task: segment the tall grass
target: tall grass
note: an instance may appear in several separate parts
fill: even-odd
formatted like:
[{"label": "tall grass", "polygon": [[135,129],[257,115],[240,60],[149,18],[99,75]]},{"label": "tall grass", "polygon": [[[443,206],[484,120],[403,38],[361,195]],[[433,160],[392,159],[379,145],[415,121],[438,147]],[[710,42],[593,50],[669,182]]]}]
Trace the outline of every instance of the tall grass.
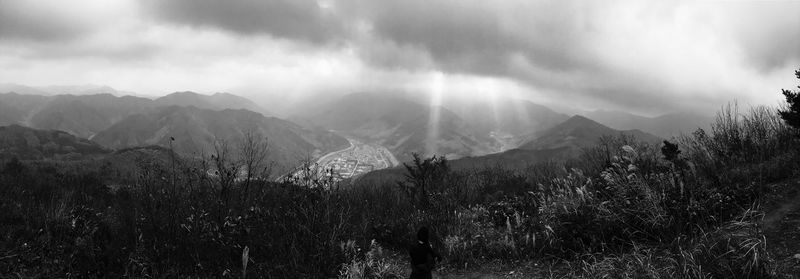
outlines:
[{"label": "tall grass", "polygon": [[629,137],[606,137],[595,147],[584,150],[576,160],[538,164],[520,172],[496,168],[445,172],[425,189],[425,202],[393,183],[344,187],[309,187],[255,180],[244,183],[223,175],[208,176],[210,166],[225,166],[224,162],[184,160],[140,160],[133,166],[62,167],[32,162],[6,162],[0,172],[0,273],[23,277],[213,277],[358,278],[402,277],[405,250],[419,225],[431,228],[433,245],[445,255],[448,267],[475,267],[490,262],[545,261],[572,267],[564,276],[596,278],[729,278],[761,278],[773,275],[765,242],[748,209],[757,204],[768,183],[798,174],[798,133],[781,122],[773,108],[755,107],[742,114],[734,104],[723,109],[709,131],[699,130],[676,140],[681,152],[676,158],[663,159],[660,146],[639,142]]}]

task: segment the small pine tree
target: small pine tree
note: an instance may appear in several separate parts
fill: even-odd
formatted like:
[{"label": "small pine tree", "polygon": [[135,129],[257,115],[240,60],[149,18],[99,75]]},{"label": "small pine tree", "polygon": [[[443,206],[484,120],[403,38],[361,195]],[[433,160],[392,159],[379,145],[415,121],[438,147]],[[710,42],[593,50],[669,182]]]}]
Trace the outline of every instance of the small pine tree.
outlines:
[{"label": "small pine tree", "polygon": [[[779,110],[779,114],[782,119],[790,126],[795,128],[800,129],[800,91],[793,91],[782,89],[782,93],[785,97],[787,102],[787,106],[786,110]],[[800,79],[800,70],[796,70],[795,74],[798,79]],[[797,87],[800,88],[800,86]]]},{"label": "small pine tree", "polygon": [[664,159],[673,162],[678,158],[678,156],[681,152],[678,147],[677,144],[672,143],[664,139],[663,144],[664,144],[661,149],[662,154],[664,157]]},{"label": "small pine tree", "polygon": [[406,190],[408,195],[415,196],[423,206],[428,204],[428,192],[430,188],[441,181],[450,170],[447,160],[444,156],[435,156],[423,159],[419,154],[413,152],[413,164],[402,163],[407,171],[404,182],[398,182],[399,185]]}]

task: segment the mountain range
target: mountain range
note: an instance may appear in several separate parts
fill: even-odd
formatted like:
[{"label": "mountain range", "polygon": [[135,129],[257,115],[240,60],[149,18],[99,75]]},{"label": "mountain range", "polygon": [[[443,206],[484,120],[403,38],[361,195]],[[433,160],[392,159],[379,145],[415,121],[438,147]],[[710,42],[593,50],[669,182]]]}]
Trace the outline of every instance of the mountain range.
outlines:
[{"label": "mountain range", "polygon": [[291,122],[242,109],[211,110],[194,107],[166,106],[147,113],[131,115],[97,134],[93,140],[105,146],[117,149],[129,147],[153,145],[170,146],[177,152],[185,154],[210,155],[215,143],[226,142],[234,151],[247,133],[251,132],[268,140],[270,148],[268,160],[275,162],[278,171],[286,171],[301,164],[303,160],[318,157],[326,153],[349,146],[347,140],[333,133],[322,130],[309,130]]},{"label": "mountain range", "polygon": [[521,145],[518,149],[533,150],[556,149],[564,147],[571,149],[579,149],[594,146],[602,136],[623,134],[631,136],[641,141],[652,143],[656,143],[662,140],[658,137],[635,129],[631,130],[616,130],[580,115],[576,115],[554,127],[541,132],[535,133],[530,140]]},{"label": "mountain range", "polygon": [[636,140],[653,144],[659,143],[662,139],[654,135],[638,130],[615,130],[583,116],[576,115],[550,129],[532,134],[531,139],[522,144],[517,148],[503,152],[485,156],[465,158],[451,162],[454,167],[459,168],[486,166],[501,166],[516,169],[540,162],[551,160],[561,160],[571,158],[578,154],[582,149],[592,147],[599,143],[601,138],[605,136],[618,136],[623,135],[632,137]]},{"label": "mountain range", "polygon": [[465,100],[448,102],[447,107],[473,126],[479,132],[485,134],[493,133],[509,135],[515,137],[524,135],[544,130],[552,127],[568,119],[568,115],[557,112],[547,107],[527,100],[508,98],[501,98],[497,97],[491,102],[474,101],[470,102]]},{"label": "mountain range", "polygon": [[[412,152],[425,155],[440,154],[456,157],[490,153],[495,149],[491,138],[480,133],[453,112],[443,107],[431,107],[402,98],[394,97],[384,94],[354,93],[321,106],[306,116],[297,116],[298,121],[332,130],[345,135],[385,146],[401,161],[410,160]],[[432,124],[431,118],[438,118],[437,125]]]},{"label": "mountain range", "polygon": [[30,86],[12,83],[0,83],[0,93],[15,92],[20,94],[33,95],[55,96],[56,95],[84,95],[107,94],[111,94],[117,96],[129,95],[134,96],[139,94],[132,92],[118,90],[106,85],[85,84],[81,85],[62,85],[40,86]]},{"label": "mountain range", "polygon": [[17,125],[6,126],[0,127],[0,159],[7,159],[13,157],[26,160],[41,159],[69,159],[76,158],[86,155],[90,155],[105,154],[111,151],[91,141],[77,137],[65,132],[52,130],[39,130]]},{"label": "mountain range", "polygon": [[709,125],[713,120],[713,116],[687,112],[681,113],[674,113],[666,114],[654,117],[647,117],[629,113],[616,111],[596,110],[596,111],[584,113],[587,117],[615,129],[637,129],[643,131],[665,138],[669,138],[680,135],[682,133],[689,133],[699,128],[708,129]]},{"label": "mountain range", "polygon": [[[209,154],[215,142],[222,140],[232,144],[238,143],[246,132],[254,132],[269,139],[272,159],[280,169],[294,169],[302,160],[315,158],[348,145],[347,137],[385,147],[401,161],[408,161],[413,153],[429,156],[434,154],[445,155],[457,166],[490,165],[520,166],[542,161],[571,157],[579,150],[594,145],[602,135],[626,134],[646,142],[657,142],[678,132],[691,131],[707,120],[696,115],[674,114],[657,117],[646,117],[622,112],[596,111],[571,117],[530,101],[507,98],[499,98],[486,102],[464,100],[447,102],[439,106],[427,104],[411,98],[377,93],[355,93],[319,102],[285,120],[277,118],[249,99],[226,93],[206,95],[186,91],[173,93],[156,99],[128,96],[116,96],[109,93],[81,95],[52,95],[8,93],[0,94],[0,125],[21,125],[45,131],[58,130],[74,135],[77,142],[87,138],[103,147],[117,149],[151,145],[174,148],[177,152],[190,155]],[[16,87],[28,93],[36,93],[46,88]],[[49,90],[78,91],[80,87],[50,87]],[[0,89],[10,87],[5,83]]]},{"label": "mountain range", "polygon": [[[263,116],[267,112],[248,99],[225,93],[206,95],[190,92],[178,92],[155,99],[129,96],[115,96],[111,94],[77,95],[58,95],[52,96],[11,93],[0,94],[0,125],[24,125],[40,132],[59,131],[64,134],[70,134],[83,141],[90,139],[106,147],[118,149],[139,146],[156,145],[166,147],[172,142],[167,140],[174,137],[173,147],[178,151],[188,155],[209,154],[217,137],[236,145],[245,131],[252,131],[270,142],[271,159],[279,171],[296,167],[300,161],[347,146],[347,140],[335,134],[322,130],[307,129],[285,120]],[[31,150],[15,148],[25,158],[41,157]]]},{"label": "mountain range", "polygon": [[[636,140],[651,143],[659,143],[662,139],[654,135],[637,130],[615,130],[585,117],[576,115],[549,129],[535,133],[532,139],[524,143],[520,147],[505,151],[481,156],[471,156],[450,160],[448,162],[452,170],[465,170],[487,168],[500,168],[512,170],[522,170],[537,163],[552,161],[560,161],[574,158],[582,149],[592,147],[599,143],[601,138],[605,136],[618,136],[623,135],[632,137]],[[405,169],[402,166],[373,172],[359,179],[360,183],[377,183],[402,179]]]},{"label": "mountain range", "polygon": [[247,98],[227,93],[216,93],[212,95],[205,95],[187,91],[183,92],[177,92],[158,98],[153,101],[156,106],[193,106],[199,108],[216,110],[229,109],[243,109],[255,112],[260,113],[266,116],[273,115],[268,111]]},{"label": "mountain range", "polygon": [[50,96],[21,94],[14,92],[0,94],[0,124],[6,125],[13,124],[18,124],[40,129],[52,129],[65,131],[81,137],[90,138],[99,132],[108,128],[115,123],[131,115],[148,112],[159,107],[178,105],[218,110],[223,109],[245,109],[264,114],[268,113],[251,101],[241,97],[225,93],[219,93],[212,95],[206,95],[190,92],[177,92],[155,99],[130,96],[115,96],[108,93],[89,95],[60,95]]}]

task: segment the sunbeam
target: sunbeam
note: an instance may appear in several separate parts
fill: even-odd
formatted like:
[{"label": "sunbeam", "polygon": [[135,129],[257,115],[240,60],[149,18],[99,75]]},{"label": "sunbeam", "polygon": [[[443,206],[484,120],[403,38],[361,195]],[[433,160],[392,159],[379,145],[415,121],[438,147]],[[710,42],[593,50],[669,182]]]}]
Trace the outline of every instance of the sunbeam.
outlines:
[{"label": "sunbeam", "polygon": [[442,72],[437,72],[432,75],[430,86],[430,100],[429,104],[431,108],[429,118],[427,136],[425,144],[425,150],[426,154],[436,154],[438,151],[438,144],[437,144],[439,137],[440,121],[442,100],[444,92],[444,76]]}]

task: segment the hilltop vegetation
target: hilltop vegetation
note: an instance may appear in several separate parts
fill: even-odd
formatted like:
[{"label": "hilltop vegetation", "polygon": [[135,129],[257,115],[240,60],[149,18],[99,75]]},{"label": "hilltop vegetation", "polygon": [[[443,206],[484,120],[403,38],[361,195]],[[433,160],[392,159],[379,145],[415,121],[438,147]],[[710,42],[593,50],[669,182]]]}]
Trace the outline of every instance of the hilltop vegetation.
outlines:
[{"label": "hilltop vegetation", "polygon": [[[6,163],[2,173],[2,218],[7,225],[3,229],[1,273],[51,277],[86,277],[109,276],[144,277],[180,276],[247,277],[332,277],[365,273],[369,276],[404,277],[402,257],[398,258],[391,251],[401,252],[419,225],[431,226],[435,244],[445,255],[447,267],[469,268],[490,263],[539,262],[552,276],[589,277],[604,276],[646,278],[763,278],[778,275],[756,222],[759,198],[770,192],[769,184],[798,174],[798,131],[785,125],[772,108],[755,108],[741,118],[736,110],[723,110],[709,132],[700,130],[677,141],[677,149],[621,137],[601,147],[586,150],[572,164],[542,163],[520,172],[492,169],[450,171],[446,164],[410,164],[410,170],[430,170],[412,173],[401,188],[393,184],[335,190],[253,180],[231,183],[222,177],[207,177],[196,161],[137,162],[138,180],[128,185],[112,188],[106,187],[113,178],[98,170],[70,171],[14,161]],[[242,251],[248,250],[246,271],[242,265]]]},{"label": "hilltop vegetation", "polygon": [[[799,114],[789,93],[790,105],[784,108],[755,107],[743,112],[735,104],[722,109],[708,130],[700,129],[673,140],[655,143],[629,135],[602,138],[599,145],[584,147],[573,159],[544,161],[519,170],[495,168],[455,169],[446,158],[412,156],[400,182],[336,187],[323,175],[281,184],[238,172],[238,167],[255,161],[234,159],[221,150],[202,160],[189,160],[163,148],[119,150],[113,155],[127,161],[133,179],[120,180],[121,175],[108,164],[73,164],[67,167],[34,161],[6,160],[0,170],[0,274],[21,277],[115,277],[138,278],[166,277],[269,278],[405,278],[405,250],[420,225],[430,227],[433,244],[446,258],[440,271],[480,269],[486,266],[511,266],[520,271],[513,276],[555,278],[789,278],[800,271],[785,254],[775,254],[761,224],[764,206],[775,202],[774,198],[796,190],[800,166],[800,129],[785,121]],[[264,153],[250,152],[256,161]]]}]

